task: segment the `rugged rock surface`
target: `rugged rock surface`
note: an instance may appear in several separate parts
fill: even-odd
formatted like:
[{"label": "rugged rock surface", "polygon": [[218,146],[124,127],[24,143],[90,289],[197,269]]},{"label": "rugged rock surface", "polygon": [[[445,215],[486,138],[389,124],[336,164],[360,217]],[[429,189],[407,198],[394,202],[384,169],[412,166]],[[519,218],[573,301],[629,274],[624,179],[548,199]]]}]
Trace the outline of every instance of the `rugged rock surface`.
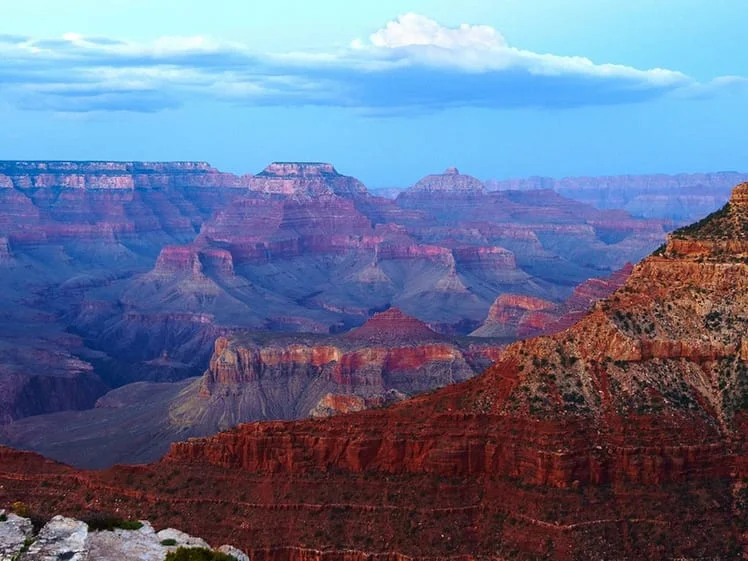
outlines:
[{"label": "rugged rock surface", "polygon": [[504,294],[498,297],[481,327],[470,335],[479,337],[504,337],[517,339],[540,335],[548,335],[569,328],[582,318],[593,306],[597,301],[605,298],[623,286],[633,269],[633,265],[628,265],[607,278],[593,278],[579,285],[565,302],[559,304],[536,298],[512,294]]},{"label": "rugged rock surface", "polygon": [[513,337],[529,323],[530,318],[546,317],[550,319],[554,317],[553,312],[559,305],[542,299],[512,294],[503,294],[496,299],[489,312],[488,316],[481,327],[471,334],[475,336],[500,336]]},{"label": "rugged rock surface", "polygon": [[[394,201],[370,195],[359,181],[338,173],[331,164],[275,163],[256,176],[225,175],[205,163],[71,162],[0,162],[0,337],[0,423],[62,410],[90,408],[105,392],[136,381],[175,382],[203,374],[217,338],[239,330],[340,333],[363,324],[374,312],[396,306],[441,333],[463,336],[478,328],[499,294],[518,293],[555,302],[563,301],[580,282],[643,256],[665,240],[663,222],[637,220],[622,212],[599,211],[548,191],[485,193],[471,178],[452,171],[428,183],[437,191],[411,194]],[[319,394],[304,414],[325,395]],[[333,387],[329,393],[350,393]]]},{"label": "rugged rock surface", "polygon": [[503,340],[471,341],[465,338],[450,338],[439,335],[418,320],[393,309],[377,314],[361,327],[339,336],[283,335],[238,332],[217,339],[209,367],[201,378],[173,384],[131,384],[106,394],[91,411],[35,416],[0,428],[0,441],[83,467],[107,467],[117,463],[137,463],[156,460],[164,454],[172,442],[195,436],[207,436],[247,421],[322,417],[396,403],[413,395],[467,379],[481,372],[493,362],[504,346]]},{"label": "rugged rock surface", "polygon": [[[180,547],[187,548],[211,549],[207,542],[172,528],[167,528],[158,532],[145,520],[131,525],[140,527],[133,529],[91,530],[86,522],[57,515],[50,520],[37,532],[33,532],[32,520],[0,510],[0,516],[6,519],[0,521],[0,561],[164,561],[168,553],[175,551]],[[215,550],[231,556],[237,561],[249,561],[247,555],[233,546],[224,545]]]},{"label": "rugged rock surface", "polygon": [[28,454],[0,448],[0,504],[21,499],[38,511],[76,513],[94,505],[135,516],[139,511],[161,524],[177,525],[217,543],[231,537],[255,558],[352,560],[417,558],[598,560],[603,559],[737,559],[746,554],[748,451],[748,346],[746,342],[748,295],[746,196],[748,185],[743,185],[724,210],[696,226],[676,232],[663,250],[637,266],[624,286],[568,331],[511,345],[484,375],[392,407],[316,420],[251,424],[208,438],[178,443],[158,464],[83,474]]},{"label": "rugged rock surface", "polygon": [[14,557],[18,554],[27,542],[33,535],[33,526],[31,520],[19,516],[13,513],[6,513],[5,509],[0,509],[0,561],[12,561]]}]

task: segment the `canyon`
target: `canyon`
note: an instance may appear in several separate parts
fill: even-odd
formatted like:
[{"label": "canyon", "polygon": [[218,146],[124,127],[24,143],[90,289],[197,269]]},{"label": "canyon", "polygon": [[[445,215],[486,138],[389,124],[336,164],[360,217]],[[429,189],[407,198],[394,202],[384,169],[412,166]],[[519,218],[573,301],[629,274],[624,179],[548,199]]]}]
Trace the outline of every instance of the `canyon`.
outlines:
[{"label": "canyon", "polygon": [[171,443],[193,437],[208,436],[248,421],[329,417],[341,413],[383,406],[405,400],[417,394],[471,378],[493,364],[508,340],[442,336],[428,328],[426,324],[395,309],[375,315],[361,327],[341,335],[291,334],[240,331],[216,339],[214,352],[203,376],[172,383],[143,382],[128,384],[105,394],[89,409],[31,416],[0,426],[0,441],[13,447],[32,450],[59,461],[84,468],[106,468],[118,463],[143,463],[156,461],[167,452]]},{"label": "canyon", "polygon": [[106,393],[134,383],[179,384],[204,374],[218,340],[250,331],[329,335],[342,334],[362,325],[374,314],[394,307],[424,322],[432,331],[450,337],[465,337],[480,327],[497,297],[505,292],[561,304],[579,284],[639,260],[663,241],[671,222],[635,218],[622,211],[602,211],[548,191],[488,192],[477,179],[453,169],[425,178],[395,200],[374,196],[361,182],[324,163],[275,162],[256,175],[230,175],[201,162],[4,162],[0,169],[0,424],[10,424],[28,417],[70,411],[91,410]]},{"label": "canyon", "polygon": [[[592,560],[739,559],[747,554],[748,478],[748,340],[748,183],[736,187],[728,204],[704,220],[671,233],[666,244],[633,268],[625,283],[569,329],[511,344],[481,376],[389,406],[320,419],[245,424],[216,435],[173,444],[161,461],[142,466],[120,466],[101,471],[80,471],[29,453],[0,447],[0,505],[22,500],[38,516],[115,512],[120,516],[149,518],[157,527],[176,526],[216,544],[231,541],[255,559],[274,560],[455,559]],[[216,382],[227,375],[214,363]],[[388,330],[374,329],[374,336],[385,337]],[[255,369],[244,369],[246,377],[256,376]]]}]

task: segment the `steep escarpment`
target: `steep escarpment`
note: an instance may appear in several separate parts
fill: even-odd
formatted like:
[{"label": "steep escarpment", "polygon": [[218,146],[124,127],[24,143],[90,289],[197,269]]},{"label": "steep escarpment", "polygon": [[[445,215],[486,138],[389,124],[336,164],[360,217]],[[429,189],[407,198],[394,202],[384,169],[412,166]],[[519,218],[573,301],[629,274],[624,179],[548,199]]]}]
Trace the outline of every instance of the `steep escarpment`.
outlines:
[{"label": "steep escarpment", "polygon": [[[107,467],[119,462],[129,463],[154,461],[164,454],[172,442],[195,436],[209,436],[244,422],[318,417],[381,406],[473,377],[493,362],[505,344],[496,340],[475,341],[440,336],[416,319],[393,309],[375,315],[365,325],[339,336],[272,334],[265,332],[216,333],[208,324],[196,327],[190,347],[196,357],[215,340],[215,349],[203,377],[170,383],[132,383],[103,395],[92,410],[41,415],[17,421],[0,430],[0,442],[35,451],[83,467]],[[187,328],[172,323],[150,328],[157,341],[142,344],[143,359],[156,346],[166,344],[158,339],[159,333],[190,334]],[[167,356],[146,363],[161,373],[188,368],[189,357]],[[135,344],[123,330],[123,346]],[[72,438],[78,443],[74,448],[68,445]]]},{"label": "steep escarpment", "polygon": [[[488,554],[491,547],[518,549],[526,555],[566,559],[699,557],[734,558],[744,546],[737,521],[745,517],[744,495],[746,410],[748,393],[744,310],[748,304],[748,272],[741,241],[746,236],[746,185],[737,188],[727,209],[696,227],[676,232],[663,256],[653,256],[637,267],[624,287],[602,303],[575,327],[553,336],[512,345],[482,377],[388,410],[357,414],[322,424],[250,425],[211,439],[175,445],[164,463],[179,465],[203,463],[229,470],[240,469],[254,475],[271,474],[276,486],[292,475],[310,478],[323,473],[337,488],[367,473],[388,474],[387,495],[397,509],[413,482],[424,485],[439,476],[459,479],[461,493],[476,492],[471,501],[460,495],[471,514],[441,505],[443,530],[462,528],[448,533],[455,549],[437,547],[430,551]],[[381,549],[389,539],[398,542],[397,552],[417,553],[409,539],[392,536],[407,527],[423,538],[421,527],[387,523],[373,515],[382,526]],[[508,483],[521,489],[522,500],[504,498],[505,511],[490,502],[490,496],[505,496]],[[526,537],[533,533],[527,523],[547,535],[518,544],[517,525]],[[327,529],[338,523],[332,511],[318,527]],[[383,506],[379,501],[364,501],[354,492],[352,503]],[[700,245],[698,251],[684,253],[683,240]],[[490,522],[493,508],[503,513]],[[344,544],[355,548],[353,534]]]},{"label": "steep escarpment", "polygon": [[[229,538],[261,559],[367,559],[372,555],[390,558],[541,559],[575,560],[707,558],[731,561],[745,553],[748,404],[748,345],[747,341],[748,271],[742,250],[745,185],[739,187],[725,211],[694,228],[675,232],[667,248],[637,266],[624,286],[602,302],[577,325],[559,333],[511,345],[482,376],[394,406],[320,420],[248,424],[210,438],[177,443],[160,463],[71,476],[60,467],[5,451],[0,501],[24,500],[39,510],[66,508],[69,513],[94,507],[143,515],[219,542]],[[699,246],[698,251],[685,252],[682,240]],[[18,476],[30,463],[35,476]]]},{"label": "steep escarpment", "polygon": [[629,264],[607,278],[593,278],[577,286],[572,294],[567,300],[560,304],[537,298],[513,294],[502,294],[495,301],[481,327],[470,335],[479,337],[500,337],[521,338],[554,333],[570,327],[582,318],[593,306],[597,301],[605,298],[623,286],[634,267]]}]

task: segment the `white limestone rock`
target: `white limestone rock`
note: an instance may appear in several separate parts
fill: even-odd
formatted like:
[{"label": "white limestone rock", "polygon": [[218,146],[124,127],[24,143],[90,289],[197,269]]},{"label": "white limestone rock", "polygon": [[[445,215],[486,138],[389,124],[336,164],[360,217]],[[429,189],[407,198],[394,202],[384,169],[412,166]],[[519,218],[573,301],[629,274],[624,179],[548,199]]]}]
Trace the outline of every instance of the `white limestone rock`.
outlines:
[{"label": "white limestone rock", "polygon": [[33,544],[29,547],[28,551],[21,556],[21,561],[88,561],[88,527],[86,523],[61,516],[55,516],[42,528]]},{"label": "white limestone rock", "polygon": [[152,526],[147,521],[140,521],[143,525],[139,530],[125,530],[117,529],[109,531],[90,532],[89,537],[89,561],[164,561],[168,550],[160,542]]},{"label": "white limestone rock", "polygon": [[31,521],[0,509],[0,518],[5,518],[5,520],[0,522],[0,561],[11,561],[21,550],[24,546],[25,541],[33,535],[33,529]]},{"label": "white limestone rock", "polygon": [[212,549],[205,540],[191,536],[188,534],[172,528],[167,528],[157,533],[158,538],[160,541],[169,540],[175,540],[176,544],[172,549],[179,547],[199,548]]},{"label": "white limestone rock", "polygon": [[226,554],[234,557],[238,561],[250,561],[249,556],[242,551],[232,546],[228,545],[223,545],[217,549],[218,552]]},{"label": "white limestone rock", "polygon": [[[211,549],[206,541],[172,528],[156,532],[150,523],[141,520],[142,527],[136,530],[89,531],[87,523],[58,515],[44,526],[37,536],[33,536],[33,526],[30,520],[0,510],[0,514],[6,519],[0,523],[0,561],[164,561],[168,553],[180,547]],[[216,551],[231,555],[238,561],[249,561],[248,556],[238,549],[225,544]],[[166,540],[174,540],[175,546],[166,546],[161,543]]]}]

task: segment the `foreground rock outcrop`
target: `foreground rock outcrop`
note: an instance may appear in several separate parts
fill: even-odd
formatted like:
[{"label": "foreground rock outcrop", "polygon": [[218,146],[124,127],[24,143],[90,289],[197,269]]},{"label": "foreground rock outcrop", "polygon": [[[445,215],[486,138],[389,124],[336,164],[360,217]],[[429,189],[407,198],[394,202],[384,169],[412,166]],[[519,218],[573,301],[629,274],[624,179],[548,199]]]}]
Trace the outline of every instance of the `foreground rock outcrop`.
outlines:
[{"label": "foreground rock outcrop", "polygon": [[745,521],[748,517],[748,343],[744,335],[748,330],[748,186],[738,186],[728,206],[699,224],[676,232],[664,248],[636,267],[625,285],[573,327],[559,333],[511,345],[482,376],[394,406],[318,420],[248,424],[210,438],[177,443],[162,461],[148,466],[118,467],[102,472],[79,472],[23,452],[0,448],[0,504],[22,499],[39,512],[112,510],[183,528],[215,542],[234,540],[255,559],[284,560],[445,559],[669,560],[676,559],[735,560],[748,553]]},{"label": "foreground rock outcrop", "polygon": [[[179,548],[212,550],[206,541],[169,527],[158,532],[146,521],[124,521],[117,519],[108,520],[99,518],[92,518],[93,528],[83,521],[56,515],[36,532],[31,519],[0,509],[0,561],[164,561],[170,552],[176,552]],[[224,545],[214,551],[228,555],[235,561],[250,561],[245,554],[232,546]],[[103,524],[109,525],[109,529],[99,528]],[[25,510],[25,505],[19,507]]]}]

